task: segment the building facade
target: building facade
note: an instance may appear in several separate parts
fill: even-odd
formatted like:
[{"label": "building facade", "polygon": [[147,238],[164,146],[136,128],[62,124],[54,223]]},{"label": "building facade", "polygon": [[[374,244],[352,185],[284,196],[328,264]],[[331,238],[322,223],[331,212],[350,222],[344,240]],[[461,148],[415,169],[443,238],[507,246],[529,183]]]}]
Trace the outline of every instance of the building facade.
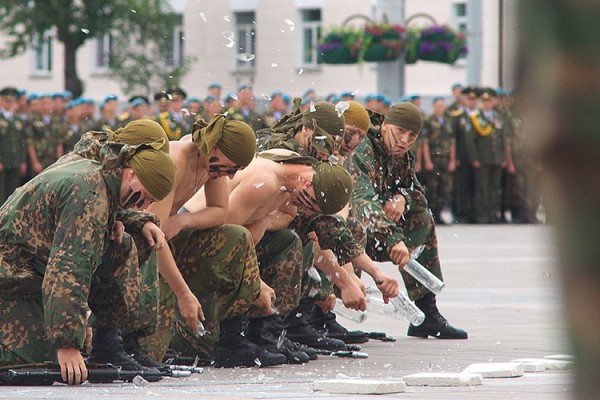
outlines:
[{"label": "building facade", "polygon": [[[453,83],[512,87],[512,68],[516,25],[514,11],[516,0],[247,0],[172,0],[173,7],[182,17],[174,35],[172,62],[179,62],[186,56],[192,56],[195,60],[180,84],[190,95],[205,97],[209,83],[220,82],[224,93],[236,91],[239,84],[250,83],[258,95],[267,98],[275,89],[298,97],[308,88],[315,88],[319,96],[346,91],[354,92],[358,97],[377,92],[388,79],[392,88],[399,70],[403,78],[404,93],[390,93],[391,100],[396,101],[404,94],[419,94],[425,97],[448,94]],[[348,19],[348,24],[362,24],[365,20],[350,17],[360,15],[381,22],[383,8],[394,12],[387,15],[390,22],[409,21],[409,26],[427,26],[433,18],[438,24],[446,24],[466,34],[469,54],[452,65],[421,61],[392,71],[394,76],[385,76],[385,71],[375,63],[343,65],[319,64],[317,44],[320,36],[333,26],[338,26]],[[33,92],[50,92],[64,89],[63,49],[50,30],[23,55],[0,61],[5,83]],[[110,35],[88,41],[78,51],[78,72],[85,85],[85,96],[99,100],[109,93],[123,95],[121,88],[106,66],[111,46]]]}]

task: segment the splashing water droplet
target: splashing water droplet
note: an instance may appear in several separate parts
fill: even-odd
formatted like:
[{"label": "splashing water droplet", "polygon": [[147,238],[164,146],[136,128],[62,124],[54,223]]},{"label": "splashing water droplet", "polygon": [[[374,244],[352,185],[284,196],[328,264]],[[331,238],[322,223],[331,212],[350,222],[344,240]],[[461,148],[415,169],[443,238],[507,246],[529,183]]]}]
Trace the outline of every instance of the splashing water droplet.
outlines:
[{"label": "splashing water droplet", "polygon": [[265,94],[261,93],[261,96],[268,101],[270,101],[273,99],[270,96]]},{"label": "splashing water droplet", "polygon": [[223,20],[227,22],[231,22],[230,18],[228,17],[230,16],[225,16],[224,15]]},{"label": "splashing water droplet", "polygon": [[342,116],[347,109],[348,109],[350,105],[349,102],[345,101],[339,101],[335,106],[335,110],[337,111],[338,117],[342,117]]},{"label": "splashing water droplet", "polygon": [[283,20],[288,26],[291,32],[295,30],[295,23],[291,20],[287,18]]},{"label": "splashing water droplet", "polygon": [[235,94],[231,94],[230,97],[235,100],[237,101],[238,100],[238,96]]},{"label": "splashing water droplet", "polygon": [[278,67],[278,64],[276,63],[271,63],[271,67],[274,68]]},{"label": "splashing water droplet", "polygon": [[207,20],[206,15],[202,12],[200,12],[199,15],[202,20],[206,22]]},{"label": "splashing water droplet", "polygon": [[302,75],[304,71],[303,67],[302,69],[301,67],[298,72],[299,75]]},{"label": "splashing water droplet", "polygon": [[310,106],[310,112],[316,112],[316,108],[314,103],[315,102],[311,101]]},{"label": "splashing water droplet", "polygon": [[83,28],[79,29],[82,30],[80,31],[86,34],[89,34],[90,33],[89,29]]},{"label": "splashing water droplet", "polygon": [[138,12],[134,9],[129,10],[133,13],[137,13]]},{"label": "splashing water droplet", "polygon": [[229,31],[222,33],[223,37],[228,40],[228,44],[227,42],[226,47],[231,48],[235,45],[234,34],[233,32]]},{"label": "splashing water droplet", "polygon": [[255,55],[250,53],[245,52],[243,53],[238,54],[237,59],[243,62],[248,62],[253,60],[257,57]]},{"label": "splashing water droplet", "polygon": [[260,182],[256,184],[254,184],[254,187],[258,189],[263,186],[265,182],[263,181],[261,182]]}]

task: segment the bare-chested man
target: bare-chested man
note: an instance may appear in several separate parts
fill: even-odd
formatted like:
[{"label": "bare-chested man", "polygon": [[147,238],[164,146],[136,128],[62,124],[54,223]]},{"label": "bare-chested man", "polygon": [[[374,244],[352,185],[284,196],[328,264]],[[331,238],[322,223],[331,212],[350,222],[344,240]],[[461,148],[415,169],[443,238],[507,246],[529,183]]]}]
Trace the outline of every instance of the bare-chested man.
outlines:
[{"label": "bare-chested man", "polygon": [[[170,143],[170,154],[177,168],[174,189],[167,197],[148,209],[158,216],[170,246],[158,253],[159,266],[176,264],[193,293],[199,296],[214,293],[215,309],[215,318],[219,323],[219,340],[215,346],[213,356],[217,367],[252,366],[257,358],[263,366],[282,364],[286,359],[280,354],[273,354],[249,341],[242,334],[242,317],[253,304],[269,313],[273,290],[261,282],[253,242],[248,230],[240,226],[224,225],[228,209],[228,196],[227,177],[232,177],[253,160],[256,144],[254,132],[247,124],[239,121],[227,121],[223,115],[217,115],[207,124],[199,119],[194,125],[192,138]],[[173,326],[173,313],[177,312],[179,321],[183,319],[174,303],[166,285],[161,285],[161,307],[158,332],[143,343],[150,354],[160,359],[164,354],[170,342]],[[193,213],[177,214],[179,209],[203,186],[207,207]],[[179,326],[191,333],[197,333],[184,326]]]}]

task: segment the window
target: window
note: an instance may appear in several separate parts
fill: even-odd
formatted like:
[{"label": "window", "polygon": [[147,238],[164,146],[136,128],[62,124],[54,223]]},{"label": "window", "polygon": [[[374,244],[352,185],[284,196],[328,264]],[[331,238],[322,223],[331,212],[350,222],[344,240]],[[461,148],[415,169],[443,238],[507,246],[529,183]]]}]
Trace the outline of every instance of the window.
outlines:
[{"label": "window", "polygon": [[254,12],[235,12],[236,33],[236,43],[237,49],[235,54],[236,60],[236,69],[254,69],[256,65],[256,60],[255,56],[256,52],[256,31],[255,26],[256,24]]},{"label": "window", "polygon": [[94,65],[96,69],[107,69],[109,66],[109,61],[113,46],[113,40],[111,34],[105,34],[97,39],[95,56],[94,59]]},{"label": "window", "polygon": [[[455,1],[452,7],[452,23],[455,29],[467,37],[467,2],[465,1]],[[459,59],[464,59],[464,56]]]},{"label": "window", "polygon": [[166,57],[168,65],[174,67],[179,67],[183,66],[184,62],[184,43],[185,39],[183,27],[183,17],[177,14],[175,27],[173,31],[172,35],[170,39],[170,45],[168,49]]},{"label": "window", "polygon": [[42,35],[35,34],[32,40],[33,44],[32,47],[34,51],[33,70],[34,74],[49,75],[52,71],[52,65],[53,49],[52,36],[51,32],[48,30]]},{"label": "window", "polygon": [[302,24],[302,50],[301,65],[315,65],[320,62],[318,49],[318,45],[321,35],[321,9],[306,9],[301,10]]}]

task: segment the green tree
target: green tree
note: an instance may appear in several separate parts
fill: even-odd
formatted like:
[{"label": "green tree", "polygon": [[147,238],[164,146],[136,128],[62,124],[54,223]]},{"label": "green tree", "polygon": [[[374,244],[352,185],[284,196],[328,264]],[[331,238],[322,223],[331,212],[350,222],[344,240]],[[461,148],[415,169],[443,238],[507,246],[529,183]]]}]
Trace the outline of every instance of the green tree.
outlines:
[{"label": "green tree", "polygon": [[[181,58],[183,53],[176,51],[184,45],[185,37],[177,37],[174,28],[177,24],[181,24],[180,16],[166,13],[146,13],[142,15],[137,13],[129,18],[135,22],[120,21],[116,30],[128,34],[113,37],[113,47],[110,54],[109,66],[115,78],[121,82],[123,91],[127,94],[143,94],[148,95],[155,91],[174,85],[178,85],[183,75],[188,72],[194,58],[189,56]],[[174,44],[179,42],[179,47]]]},{"label": "green tree", "polygon": [[137,29],[136,25],[148,21],[162,21],[159,28],[147,26],[144,28],[150,37],[157,31],[169,29],[169,22],[172,31],[174,21],[167,0],[0,0],[0,30],[9,37],[5,48],[0,50],[0,57],[11,57],[21,53],[31,46],[36,35],[42,35],[48,30],[52,30],[57,38],[64,46],[64,76],[65,88],[78,97],[83,91],[83,85],[77,74],[77,50],[87,40],[110,32],[115,37],[126,37],[129,32]]}]

